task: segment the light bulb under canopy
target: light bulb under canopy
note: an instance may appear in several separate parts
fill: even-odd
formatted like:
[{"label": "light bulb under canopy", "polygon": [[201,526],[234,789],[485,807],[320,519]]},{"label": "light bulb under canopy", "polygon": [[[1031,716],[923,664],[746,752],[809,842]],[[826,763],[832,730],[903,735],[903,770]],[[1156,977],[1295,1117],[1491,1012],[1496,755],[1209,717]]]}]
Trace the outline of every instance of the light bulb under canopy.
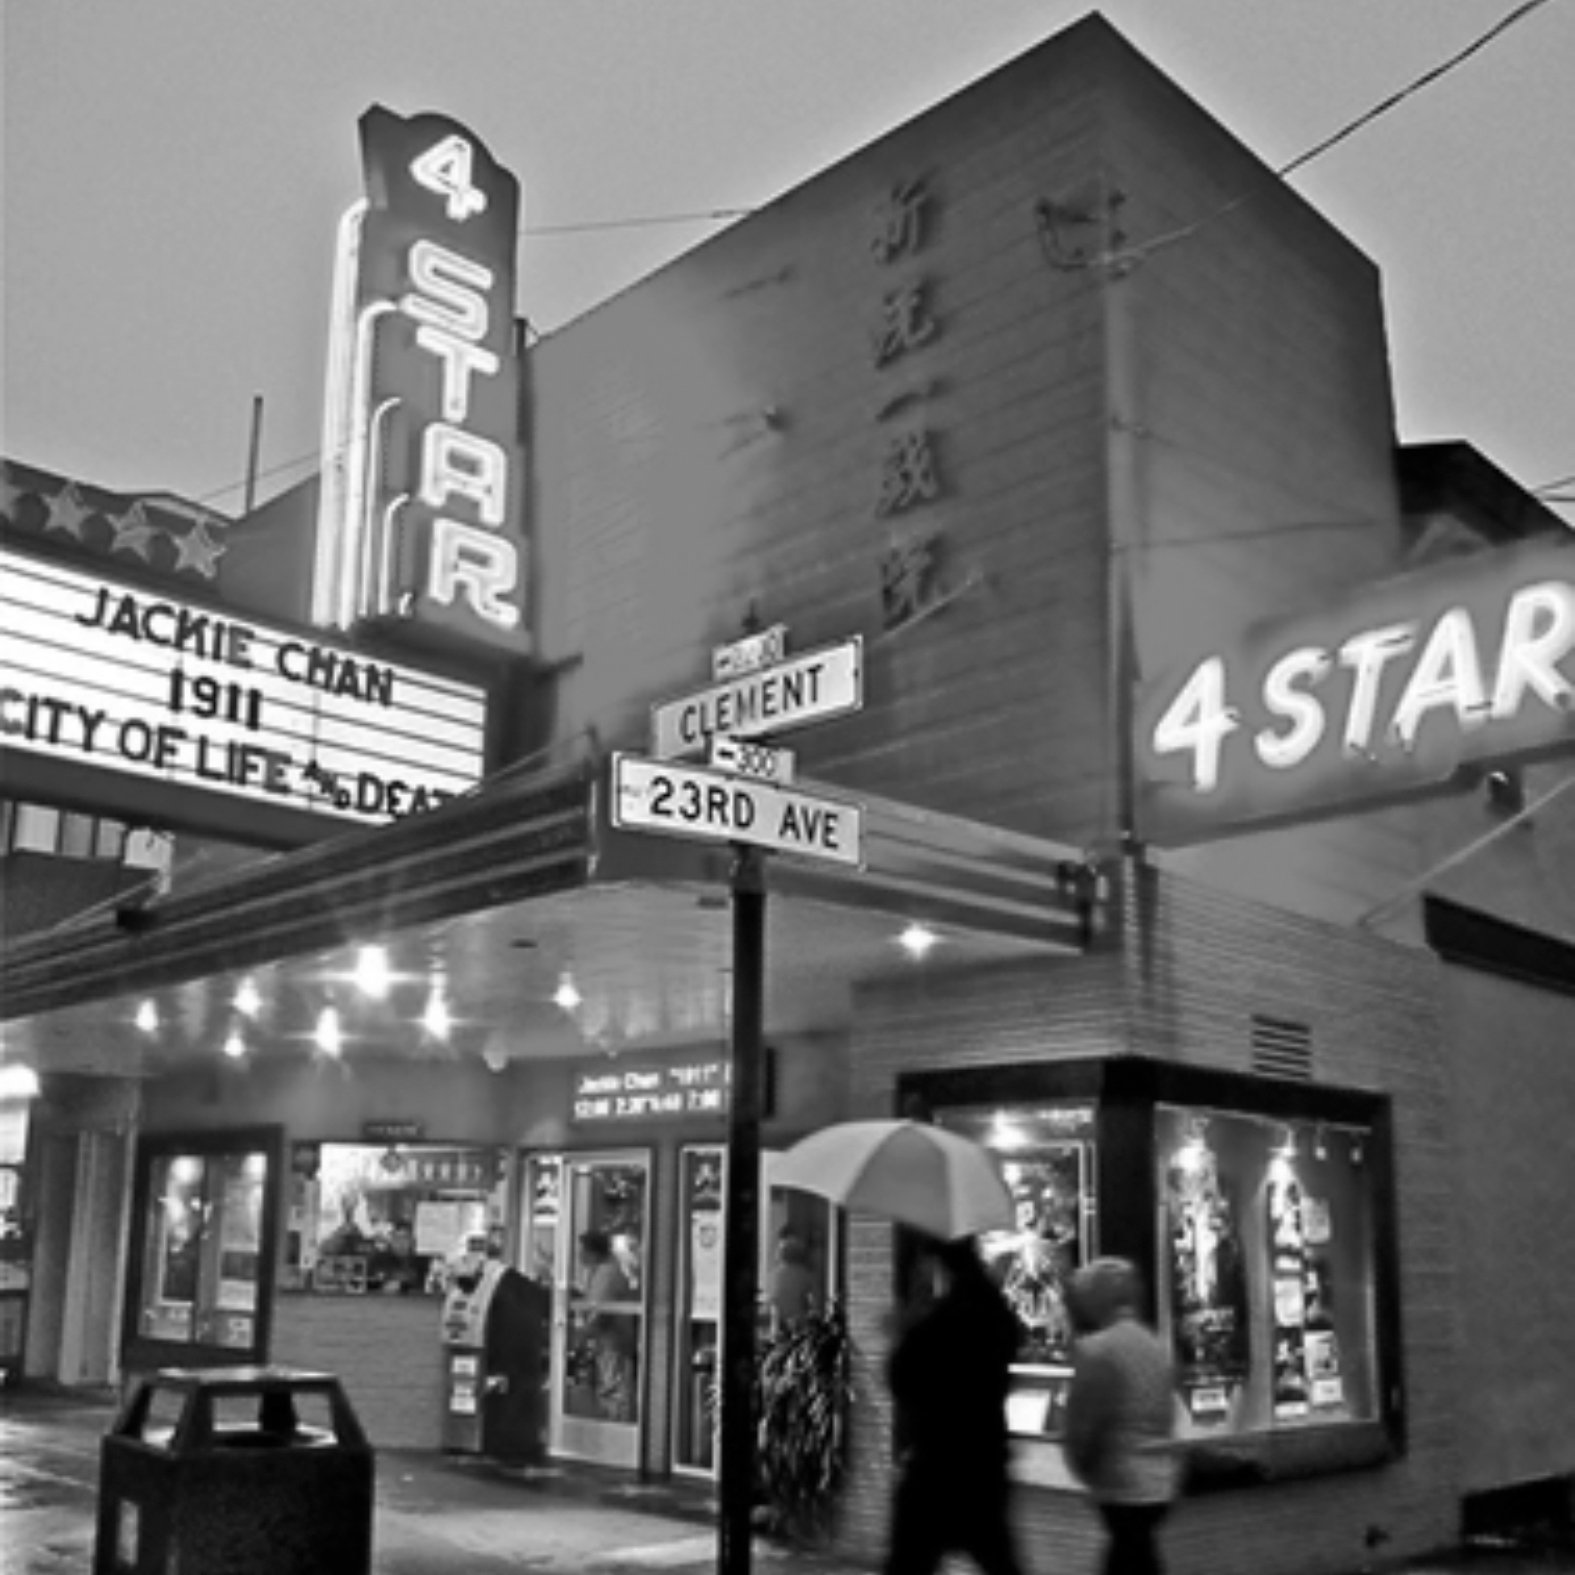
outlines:
[{"label": "light bulb under canopy", "polygon": [[314,1037],[318,1047],[326,1054],[337,1058],[342,1050],[343,1041],[338,1011],[334,1006],[326,1006],[321,1012],[318,1019]]},{"label": "light bulb under canopy", "polygon": [[387,950],[379,945],[367,945],[359,949],[354,978],[355,985],[368,998],[381,999],[387,996],[391,980]]},{"label": "light bulb under canopy", "polygon": [[422,1018],[422,1027],[427,1034],[436,1039],[447,1040],[451,1026],[451,1018],[441,985],[435,982],[428,997]]}]

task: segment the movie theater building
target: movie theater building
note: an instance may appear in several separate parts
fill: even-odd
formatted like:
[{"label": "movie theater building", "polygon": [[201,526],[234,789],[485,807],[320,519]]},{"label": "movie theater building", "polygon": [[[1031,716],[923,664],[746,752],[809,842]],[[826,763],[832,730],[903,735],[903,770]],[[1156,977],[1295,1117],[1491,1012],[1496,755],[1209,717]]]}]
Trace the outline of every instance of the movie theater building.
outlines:
[{"label": "movie theater building", "polygon": [[[442,1448],[451,1392],[436,1295],[445,1261],[475,1235],[553,1290],[548,1448],[657,1478],[715,1470],[703,1398],[720,1331],[715,1245],[728,1123],[731,850],[708,804],[659,761],[733,727],[787,749],[819,819],[767,853],[763,1237],[796,1225],[823,1293],[847,1304],[860,1384],[838,1547],[871,1562],[882,1550],[892,1455],[885,1330],[908,1264],[890,1226],[770,1187],[770,1154],[833,1119],[915,1112],[999,1151],[1020,1227],[984,1244],[1023,1326],[1011,1405],[1024,1549],[1033,1567],[1091,1568],[1099,1532],[1056,1444],[1070,1353],[1064,1276],[1096,1251],[1136,1256],[1177,1357],[1194,1490],[1166,1534],[1173,1569],[1312,1572],[1452,1542],[1465,1501],[1575,1472],[1575,1432],[1557,1399],[1575,1380],[1575,1342],[1548,1310],[1572,1269],[1557,1163],[1575,1033],[1570,756],[1575,557],[1561,523],[1464,442],[1397,450],[1379,279],[1373,264],[1104,23],[1092,17],[851,156],[531,349],[489,348],[519,378],[519,426],[458,406],[500,269],[467,268],[465,183],[501,177],[463,126],[388,116],[363,127],[369,165],[417,171],[409,209],[366,214],[337,366],[346,464],[228,531],[234,552],[266,540],[275,601],[225,603],[251,651],[313,644],[359,660],[344,705],[377,705],[375,663],[455,686],[407,736],[428,742],[463,701],[479,734],[474,790],[347,832],[357,770],[330,764],[264,819],[212,816],[215,788],[183,782],[181,828],[277,850],[10,948],[4,980],[7,1044],[44,1076],[32,1114],[41,1167],[27,1371],[62,1375],[43,1325],[80,1290],[90,1236],[120,1265],[74,1338],[107,1375],[146,1364],[268,1358],[338,1371],[376,1443]],[[615,1241],[637,1330],[620,1407],[601,1407],[576,1349],[575,1243],[587,1228]],[[287,740],[234,783],[295,785]],[[385,1238],[404,1225],[424,1267],[413,1285]],[[15,550],[54,566],[62,551],[41,532]]]}]

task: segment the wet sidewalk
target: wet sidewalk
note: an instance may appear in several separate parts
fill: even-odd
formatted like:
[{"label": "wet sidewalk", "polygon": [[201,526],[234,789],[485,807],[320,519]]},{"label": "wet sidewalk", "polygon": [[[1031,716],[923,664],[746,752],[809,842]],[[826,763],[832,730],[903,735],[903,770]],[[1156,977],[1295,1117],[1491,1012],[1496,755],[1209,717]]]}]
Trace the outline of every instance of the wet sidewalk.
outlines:
[{"label": "wet sidewalk", "polygon": [[[621,1475],[580,1468],[522,1471],[430,1452],[383,1450],[377,1456],[373,1575],[499,1575],[522,1571],[584,1575],[712,1575],[717,1560],[714,1489],[706,1483],[643,1484]],[[0,1575],[85,1575],[93,1563],[100,1443],[115,1414],[109,1398],[3,1391],[0,1402]],[[1479,1549],[1409,1567],[1409,1575],[1575,1575],[1575,1551],[1512,1545]],[[760,1540],[753,1561],[763,1575],[861,1575],[850,1567]]]},{"label": "wet sidewalk", "polygon": [[[648,1485],[591,1469],[524,1471],[426,1451],[380,1450],[377,1455],[373,1575],[501,1575],[524,1570],[599,1575],[634,1575],[647,1570],[669,1575],[698,1575],[716,1568],[715,1493],[709,1484]],[[111,1398],[5,1391],[0,1403],[0,1575],[85,1575],[93,1564],[100,1444],[115,1415]],[[829,1571],[828,1565],[761,1543],[754,1558],[760,1569]]]}]

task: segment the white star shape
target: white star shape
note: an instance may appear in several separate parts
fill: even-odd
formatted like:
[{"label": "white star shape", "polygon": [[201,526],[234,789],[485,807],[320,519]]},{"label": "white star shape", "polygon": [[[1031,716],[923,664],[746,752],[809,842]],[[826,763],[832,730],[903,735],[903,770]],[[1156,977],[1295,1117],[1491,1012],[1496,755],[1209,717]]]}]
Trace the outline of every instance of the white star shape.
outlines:
[{"label": "white star shape", "polygon": [[79,541],[83,540],[83,528],[88,518],[97,511],[82,499],[75,482],[68,483],[48,501],[48,518],[45,524],[45,531],[61,530]]},{"label": "white star shape", "polygon": [[207,579],[214,579],[217,575],[217,560],[227,549],[226,544],[218,542],[208,534],[206,519],[199,519],[184,537],[171,536],[176,552],[175,570],[193,569]]},{"label": "white star shape", "polygon": [[110,550],[117,552],[124,550],[134,553],[145,561],[150,561],[151,544],[154,537],[161,533],[162,527],[153,524],[148,520],[143,503],[139,500],[122,516],[108,516],[115,535]]}]

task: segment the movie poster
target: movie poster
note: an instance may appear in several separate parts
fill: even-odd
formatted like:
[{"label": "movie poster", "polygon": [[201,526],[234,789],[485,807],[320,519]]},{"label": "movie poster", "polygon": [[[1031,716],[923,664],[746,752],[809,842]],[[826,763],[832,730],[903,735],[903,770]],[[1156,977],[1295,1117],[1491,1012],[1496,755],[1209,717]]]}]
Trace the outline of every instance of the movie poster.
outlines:
[{"label": "movie poster", "polygon": [[1226,1422],[1234,1401],[1250,1370],[1251,1349],[1245,1265],[1234,1203],[1220,1176],[1216,1157],[1203,1138],[1194,1134],[1179,1148],[1166,1171],[1165,1196],[1169,1243],[1168,1260],[1174,1350],[1180,1393],[1192,1419],[1202,1427]]},{"label": "movie poster", "polygon": [[1343,1398],[1338,1346],[1333,1329],[1330,1274],[1326,1255],[1317,1250],[1330,1244],[1332,1229],[1328,1202],[1309,1195],[1287,1158],[1275,1160],[1268,1189],[1274,1349],[1272,1404],[1276,1420],[1294,1420],[1308,1416],[1312,1410],[1341,1405]]}]

